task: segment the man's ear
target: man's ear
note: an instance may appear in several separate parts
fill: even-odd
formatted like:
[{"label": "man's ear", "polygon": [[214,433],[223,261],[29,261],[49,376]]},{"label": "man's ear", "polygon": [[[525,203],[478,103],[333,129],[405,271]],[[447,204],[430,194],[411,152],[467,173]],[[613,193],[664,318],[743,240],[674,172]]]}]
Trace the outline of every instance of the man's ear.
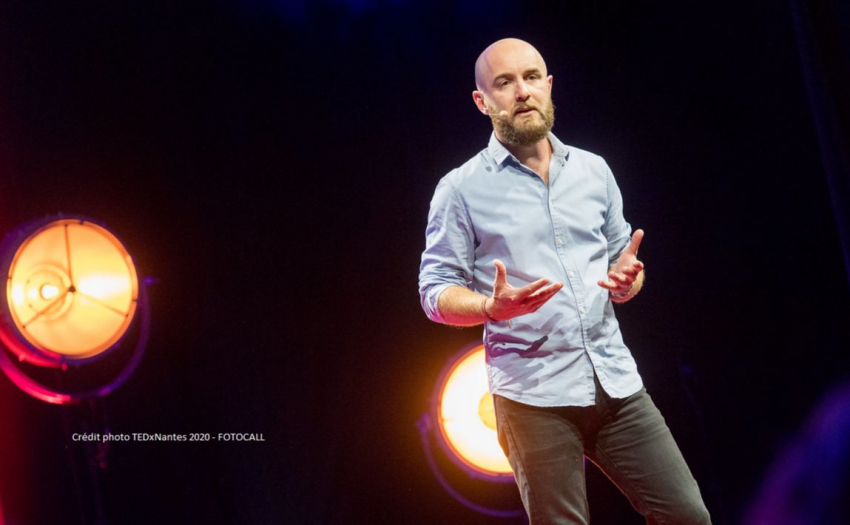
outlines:
[{"label": "man's ear", "polygon": [[480,112],[485,115],[489,115],[490,113],[489,109],[485,102],[483,93],[478,90],[474,90],[472,93],[473,100]]}]

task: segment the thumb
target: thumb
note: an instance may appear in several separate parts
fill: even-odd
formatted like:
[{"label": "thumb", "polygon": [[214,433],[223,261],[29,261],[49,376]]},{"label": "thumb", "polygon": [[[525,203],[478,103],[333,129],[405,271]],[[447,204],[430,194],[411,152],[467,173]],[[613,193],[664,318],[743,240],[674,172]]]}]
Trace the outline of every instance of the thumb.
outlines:
[{"label": "thumb", "polygon": [[506,278],[506,267],[499,259],[494,260],[494,265],[496,270],[496,274],[494,280],[494,292],[499,289],[507,285]]},{"label": "thumb", "polygon": [[639,246],[644,236],[644,231],[641,229],[637,229],[639,230],[634,231],[629,245],[626,250],[632,252],[636,257],[637,255]]}]

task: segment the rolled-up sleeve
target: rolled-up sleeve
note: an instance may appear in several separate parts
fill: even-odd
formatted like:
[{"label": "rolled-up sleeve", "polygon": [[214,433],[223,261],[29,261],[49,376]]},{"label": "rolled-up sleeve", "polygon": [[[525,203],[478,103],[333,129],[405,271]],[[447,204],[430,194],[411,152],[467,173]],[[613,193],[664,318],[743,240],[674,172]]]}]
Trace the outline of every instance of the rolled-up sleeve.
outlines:
[{"label": "rolled-up sleeve", "polygon": [[474,262],[474,235],[468,215],[455,188],[447,175],[439,182],[431,202],[426,231],[426,244],[421,261],[419,279],[419,289],[421,305],[428,318],[439,323],[446,323],[438,308],[439,296],[450,286],[470,287]]}]

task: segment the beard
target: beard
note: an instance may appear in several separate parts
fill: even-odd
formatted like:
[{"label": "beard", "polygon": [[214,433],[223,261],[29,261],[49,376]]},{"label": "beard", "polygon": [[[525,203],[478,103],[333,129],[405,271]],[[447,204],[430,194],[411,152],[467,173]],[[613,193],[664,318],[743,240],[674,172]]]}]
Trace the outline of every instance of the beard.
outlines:
[{"label": "beard", "polygon": [[489,114],[493,125],[498,134],[507,144],[517,146],[530,146],[547,137],[554,124],[554,106],[551,99],[544,109],[526,104],[514,109],[521,109],[527,107],[533,107],[541,117],[542,121],[532,118],[516,123],[514,121],[516,115],[500,116],[492,110]]}]

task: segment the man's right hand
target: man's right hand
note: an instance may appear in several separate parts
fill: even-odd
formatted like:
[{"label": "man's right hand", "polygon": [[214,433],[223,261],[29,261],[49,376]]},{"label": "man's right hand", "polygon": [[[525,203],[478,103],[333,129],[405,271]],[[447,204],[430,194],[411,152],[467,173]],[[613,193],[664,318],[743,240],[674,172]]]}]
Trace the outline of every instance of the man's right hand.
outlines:
[{"label": "man's right hand", "polygon": [[485,300],[484,306],[485,312],[489,317],[498,321],[507,320],[536,311],[551,298],[564,286],[564,282],[556,282],[550,285],[548,279],[542,278],[520,288],[516,288],[509,284],[506,279],[507,271],[505,265],[499,260],[494,260],[496,271],[493,288],[493,295]]}]

